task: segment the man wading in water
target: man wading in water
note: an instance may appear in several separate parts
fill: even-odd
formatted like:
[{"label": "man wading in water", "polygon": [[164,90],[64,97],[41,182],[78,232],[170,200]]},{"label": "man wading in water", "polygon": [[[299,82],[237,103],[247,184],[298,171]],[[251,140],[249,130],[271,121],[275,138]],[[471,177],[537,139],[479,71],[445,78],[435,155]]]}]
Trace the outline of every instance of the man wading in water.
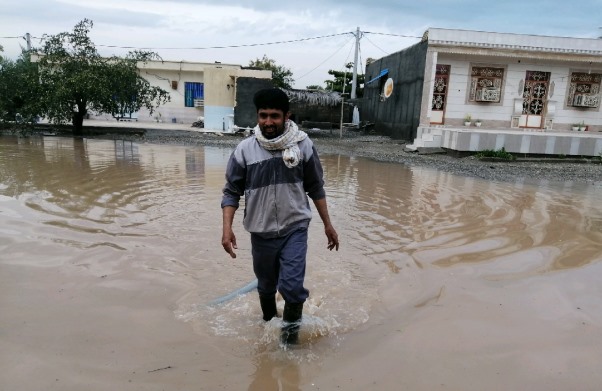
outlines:
[{"label": "man wading in water", "polygon": [[323,184],[323,171],[315,148],[305,132],[301,131],[294,122],[289,120],[289,99],[281,89],[263,89],[256,93],[253,100],[257,110],[258,125],[254,128],[254,134],[241,142],[231,156],[227,166],[226,179],[221,206],[223,213],[223,226],[222,247],[235,259],[236,238],[232,229],[233,218],[241,196],[245,195],[244,227],[251,235],[253,266],[258,282],[257,288],[264,320],[268,321],[276,315],[276,290],[280,292],[285,301],[281,342],[285,344],[297,344],[303,305],[310,292],[303,286],[305,276],[308,239],[308,228],[312,213],[307,198],[311,198],[323,222],[329,250],[339,247],[338,234],[330,222]]}]

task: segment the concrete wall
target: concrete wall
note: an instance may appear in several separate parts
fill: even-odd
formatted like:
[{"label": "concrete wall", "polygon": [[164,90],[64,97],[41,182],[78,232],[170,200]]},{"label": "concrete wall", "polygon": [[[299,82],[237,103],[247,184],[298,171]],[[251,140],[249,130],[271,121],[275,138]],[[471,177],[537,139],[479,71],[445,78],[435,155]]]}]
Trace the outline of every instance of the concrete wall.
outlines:
[{"label": "concrete wall", "polygon": [[499,150],[503,148],[508,152],[516,154],[537,155],[557,155],[598,157],[602,152],[602,134],[595,132],[549,132],[521,130],[498,129],[478,130],[474,128],[467,129],[459,128],[433,127],[422,126],[418,127],[418,138],[424,140],[437,140],[437,145],[431,145],[451,150],[462,152],[477,152],[485,150]]},{"label": "concrete wall", "polygon": [[254,127],[257,123],[257,114],[256,109],[253,103],[253,96],[258,91],[265,88],[272,88],[273,86],[271,79],[262,79],[246,77],[239,77],[236,81],[236,103],[234,109],[234,124],[240,127]]},{"label": "concrete wall", "polygon": [[[258,90],[266,88],[273,88],[273,84],[271,80],[243,77],[237,78],[236,95],[236,105],[234,108],[234,124],[240,127],[254,127],[257,123],[257,118],[256,109],[253,103],[253,96]],[[302,121],[323,122],[329,122],[337,127],[340,122],[341,112],[340,106],[322,106],[291,102],[290,107],[290,112],[294,117],[294,121],[301,126]],[[352,108],[345,104],[344,113],[344,122],[351,122],[352,116]]]},{"label": "concrete wall", "polygon": [[[138,116],[138,121],[145,122],[151,122],[158,119],[164,122],[172,122],[174,117],[177,123],[191,123],[196,121],[197,117],[205,115],[203,108],[185,107],[184,96],[185,82],[197,82],[204,83],[204,72],[200,71],[169,69],[160,69],[141,68],[140,75],[146,79],[152,86],[156,86],[161,88],[168,92],[170,96],[170,102],[157,108],[152,115],[144,108],[139,111]],[[177,83],[176,89],[172,88],[172,82]]]},{"label": "concrete wall", "polygon": [[[411,140],[415,137],[417,127],[420,121],[421,102],[423,97],[423,89],[427,49],[427,42],[421,42],[406,49],[375,61],[366,67],[366,81],[370,81],[379,74],[381,70],[388,68],[389,72],[387,76],[364,86],[364,93],[360,117],[362,121],[375,122],[375,129],[379,132],[397,139]],[[387,99],[383,101],[380,97],[384,83],[388,77],[394,80],[394,87],[392,95]]]},{"label": "concrete wall", "polygon": [[[333,127],[337,128],[340,126],[341,114],[341,105],[333,106],[321,106],[309,104],[307,103],[293,102],[290,110],[292,115],[294,115],[294,121],[300,125],[305,121],[331,123]],[[345,104],[343,110],[343,123],[349,123],[352,121],[353,107],[349,105]]]},{"label": "concrete wall", "polygon": [[[140,121],[152,121],[157,114],[161,113],[161,119],[165,122],[174,122],[191,124],[200,116],[205,117],[205,127],[213,129],[222,129],[223,117],[225,112],[232,113],[234,98],[234,77],[240,69],[240,65],[222,64],[175,62],[166,61],[162,62],[153,61],[146,64],[140,64],[140,74],[153,85],[163,88],[170,93],[171,101],[157,109],[151,118],[146,110],[141,110],[138,115]],[[205,107],[186,107],[184,102],[185,92],[185,82],[195,82],[204,83]],[[177,89],[172,88],[172,81],[177,82]],[[232,85],[231,89],[226,88],[228,84]]]}]

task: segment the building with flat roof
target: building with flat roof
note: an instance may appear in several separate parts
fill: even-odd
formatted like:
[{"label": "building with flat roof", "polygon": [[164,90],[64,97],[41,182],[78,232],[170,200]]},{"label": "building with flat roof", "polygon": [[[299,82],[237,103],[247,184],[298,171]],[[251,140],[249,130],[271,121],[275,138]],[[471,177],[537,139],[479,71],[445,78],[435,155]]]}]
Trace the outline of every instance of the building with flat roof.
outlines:
[{"label": "building with flat roof", "polygon": [[[376,127],[394,138],[409,140],[430,132],[430,128],[458,128],[464,131],[489,131],[489,134],[506,130],[518,131],[565,132],[584,130],[591,132],[602,132],[602,115],[600,107],[600,91],[602,80],[602,39],[574,38],[432,28],[425,32],[421,42],[398,52],[367,64],[362,119],[375,123]],[[485,146],[477,143],[477,149]]]},{"label": "building with flat roof", "polygon": [[145,109],[136,114],[139,121],[149,121],[158,120],[177,123],[192,124],[200,117],[204,117],[205,128],[217,130],[227,130],[233,120],[235,102],[239,78],[254,78],[271,80],[272,71],[246,68],[240,65],[216,63],[206,63],[179,61],[150,61],[139,64],[140,74],[153,85],[162,88],[170,93],[171,101],[157,109],[151,117]]},{"label": "building with flat roof", "polygon": [[[521,129],[569,130],[572,124],[583,122],[592,130],[602,130],[602,117],[600,113],[600,89],[602,77],[602,39],[570,38],[431,28],[425,33],[422,42],[368,64],[366,70],[366,87],[363,117],[383,124],[393,135],[409,138],[414,135],[418,125],[463,125],[467,113],[473,121],[480,118],[482,126]],[[390,91],[384,91],[385,83],[389,80]]]}]

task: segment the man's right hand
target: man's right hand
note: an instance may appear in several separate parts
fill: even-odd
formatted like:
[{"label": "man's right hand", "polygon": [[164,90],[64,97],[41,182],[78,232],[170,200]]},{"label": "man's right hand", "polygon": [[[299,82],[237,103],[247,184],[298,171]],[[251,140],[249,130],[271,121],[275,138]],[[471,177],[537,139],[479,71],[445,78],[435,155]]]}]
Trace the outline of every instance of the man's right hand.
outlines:
[{"label": "man's right hand", "polygon": [[236,258],[236,253],[235,255],[234,249],[237,249],[236,238],[233,231],[230,229],[228,230],[224,230],[222,238],[222,245],[224,249],[227,253],[229,253],[232,258]]},{"label": "man's right hand", "polygon": [[224,249],[232,258],[236,258],[236,255],[233,249],[237,249],[236,238],[232,229],[232,225],[234,217],[235,212],[237,208],[232,206],[226,206],[222,208],[223,214],[223,226],[222,245]]}]

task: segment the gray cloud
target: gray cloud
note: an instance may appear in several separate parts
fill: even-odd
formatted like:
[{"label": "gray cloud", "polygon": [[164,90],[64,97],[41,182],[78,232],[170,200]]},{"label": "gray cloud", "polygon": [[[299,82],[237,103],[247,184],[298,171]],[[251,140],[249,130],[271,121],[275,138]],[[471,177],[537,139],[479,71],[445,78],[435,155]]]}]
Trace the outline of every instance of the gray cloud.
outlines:
[{"label": "gray cloud", "polygon": [[[551,0],[509,0],[487,3],[480,0],[420,0],[412,2],[385,0],[374,2],[351,0],[344,2],[336,0],[306,0],[302,2],[276,2],[265,0],[234,0],[221,4],[207,0],[175,0],[161,3],[166,15],[148,12],[159,4],[159,0],[147,0],[148,7],[144,5],[134,12],[107,8],[102,9],[64,3],[54,0],[21,0],[14,1],[0,0],[0,21],[4,36],[20,35],[29,32],[37,36],[71,30],[75,24],[85,17],[94,21],[91,37],[103,55],[125,54],[128,50],[100,47],[104,45],[147,47],[203,47],[251,44],[291,40],[354,31],[357,25],[364,31],[416,36],[421,36],[428,27],[435,27],[531,34],[596,37],[602,33],[597,29],[598,23],[587,23],[602,6],[602,0],[582,0],[578,7],[569,1]],[[346,36],[319,40],[269,46],[208,50],[156,50],[166,59],[193,61],[219,61],[242,64],[265,54],[293,70],[295,78],[310,72],[301,84],[316,84],[328,78],[327,69],[337,69],[350,60]],[[416,42],[416,39],[367,34],[361,45],[361,58],[382,56],[402,49]],[[14,57],[20,52],[19,43],[25,44],[20,38],[0,42],[5,48],[5,54]],[[239,7],[252,11],[254,18],[245,18],[245,14],[220,7]],[[181,8],[192,10],[183,17]],[[255,12],[266,16],[257,20]],[[172,14],[168,11],[172,7],[178,11]],[[203,6],[207,6],[208,12],[203,14]],[[346,48],[335,53],[342,45]],[[209,7],[213,13],[209,18]]]},{"label": "gray cloud", "polygon": [[[591,26],[586,21],[592,20],[592,15],[602,10],[602,0],[580,0],[578,7],[574,2],[558,0],[508,0],[493,2],[484,2],[480,0],[427,0],[411,2],[401,2],[397,0],[386,0],[371,2],[363,0],[348,0],[344,2],[337,0],[306,0],[302,2],[275,2],[271,0],[230,0],[227,5],[248,8],[259,12],[286,11],[292,15],[302,12],[309,12],[315,15],[321,15],[334,9],[341,13],[341,19],[349,23],[349,27],[360,26],[379,26],[390,31],[400,33],[422,27],[435,27],[532,34],[577,36],[596,36],[598,24]],[[211,0],[172,0],[180,3],[205,4],[214,6],[215,2]]]},{"label": "gray cloud", "polygon": [[[70,31],[74,25],[85,18],[93,20],[96,23],[101,23],[120,26],[130,26],[151,27],[160,25],[161,19],[157,15],[148,13],[143,11],[135,12],[126,12],[115,10],[109,10],[99,9],[53,1],[33,0],[29,1],[14,1],[10,6],[4,3],[0,4],[0,13],[3,19],[22,19],[26,21],[36,20],[43,25],[65,26],[59,31],[47,31],[48,34],[55,34],[64,31]],[[29,28],[34,26],[23,25],[23,28]]]}]

